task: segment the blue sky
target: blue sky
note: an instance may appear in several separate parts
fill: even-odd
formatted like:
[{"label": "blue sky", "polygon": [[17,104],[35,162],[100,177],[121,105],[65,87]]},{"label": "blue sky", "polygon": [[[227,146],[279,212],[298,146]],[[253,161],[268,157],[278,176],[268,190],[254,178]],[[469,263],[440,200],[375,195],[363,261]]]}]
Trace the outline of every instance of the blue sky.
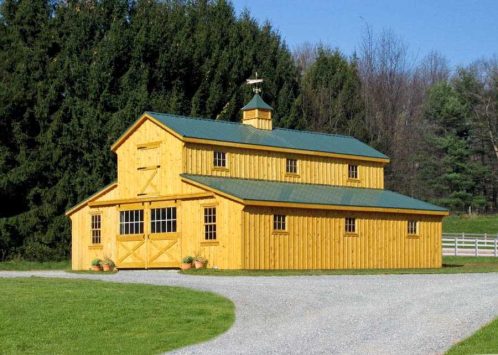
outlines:
[{"label": "blue sky", "polygon": [[447,58],[452,66],[464,65],[483,57],[488,58],[498,54],[498,0],[419,0],[415,1],[401,0],[307,0],[232,0],[238,14],[246,7],[260,23],[269,20],[278,31],[292,50],[297,45],[307,41],[312,43],[321,42],[337,48],[349,55],[357,49],[367,22],[376,34],[385,29],[390,29],[408,45],[411,59],[418,60],[432,50],[437,50]]}]

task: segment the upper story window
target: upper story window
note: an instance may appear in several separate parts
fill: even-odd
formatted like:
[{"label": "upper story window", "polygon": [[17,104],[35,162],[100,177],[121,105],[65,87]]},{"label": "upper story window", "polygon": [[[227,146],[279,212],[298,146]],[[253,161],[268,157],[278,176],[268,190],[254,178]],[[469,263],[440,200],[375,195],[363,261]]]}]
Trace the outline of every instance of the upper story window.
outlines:
[{"label": "upper story window", "polygon": [[124,211],[120,211],[120,235],[138,234],[143,234],[144,216],[143,210],[128,210]]},{"label": "upper story window", "polygon": [[273,218],[273,229],[276,231],[286,231],[286,216],[284,215],[274,215]]},{"label": "upper story window", "polygon": [[358,166],[354,164],[349,164],[348,167],[348,178],[351,179],[358,179]]},{"label": "upper story window", "polygon": [[204,239],[207,240],[216,240],[216,208],[214,207],[207,207],[205,208],[204,209]]},{"label": "upper story window", "polygon": [[219,167],[226,168],[226,153],[221,151],[214,151],[213,160],[213,166],[215,167]]},{"label": "upper story window", "polygon": [[348,233],[356,233],[356,218],[348,217],[349,218],[345,218],[345,232]]},{"label": "upper story window", "polygon": [[289,159],[289,157],[286,161],[286,173],[295,174],[297,174],[298,171],[297,166],[297,160],[295,159]]},{"label": "upper story window", "polygon": [[151,209],[151,233],[173,233],[177,231],[177,226],[176,207],[169,207],[165,208],[155,208]]},{"label": "upper story window", "polygon": [[101,242],[101,215],[99,214],[94,214],[96,215],[91,215],[91,232],[92,244],[100,244]]},{"label": "upper story window", "polygon": [[408,221],[408,231],[407,231],[409,235],[417,235],[418,233],[418,221],[413,220],[409,220],[411,221]]}]

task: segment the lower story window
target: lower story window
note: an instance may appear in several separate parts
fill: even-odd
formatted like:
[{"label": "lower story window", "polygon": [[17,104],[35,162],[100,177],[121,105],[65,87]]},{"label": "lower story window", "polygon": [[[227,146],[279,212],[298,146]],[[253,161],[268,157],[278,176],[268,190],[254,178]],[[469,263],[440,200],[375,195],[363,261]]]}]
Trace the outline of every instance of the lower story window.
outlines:
[{"label": "lower story window", "polygon": [[354,218],[349,217],[345,219],[345,232],[348,233],[356,233],[356,219]]},{"label": "lower story window", "polygon": [[418,233],[418,222],[414,220],[410,220],[409,222],[408,220],[408,234],[411,235],[417,235]]},{"label": "lower story window", "polygon": [[176,232],[177,226],[176,207],[169,207],[165,208],[157,208],[151,209],[151,233],[169,233]]},{"label": "lower story window", "polygon": [[207,207],[205,208],[204,209],[204,236],[205,240],[216,240],[216,208],[214,207]]},{"label": "lower story window", "polygon": [[276,231],[285,231],[286,229],[286,216],[284,215],[274,215],[273,222],[273,229]]},{"label": "lower story window", "polygon": [[101,244],[101,217],[100,213],[95,215],[91,215],[91,232],[92,244]]},{"label": "lower story window", "polygon": [[139,234],[143,234],[144,217],[143,210],[128,210],[124,211],[120,211],[120,235]]}]

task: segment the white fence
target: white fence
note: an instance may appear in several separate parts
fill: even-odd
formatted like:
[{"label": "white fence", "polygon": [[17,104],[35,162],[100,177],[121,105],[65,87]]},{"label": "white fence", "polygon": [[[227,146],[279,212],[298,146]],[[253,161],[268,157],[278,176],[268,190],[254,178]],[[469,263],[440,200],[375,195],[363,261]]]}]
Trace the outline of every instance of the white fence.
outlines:
[{"label": "white fence", "polygon": [[450,256],[479,256],[498,257],[498,235],[484,234],[458,233],[443,233],[442,242],[443,255]]}]

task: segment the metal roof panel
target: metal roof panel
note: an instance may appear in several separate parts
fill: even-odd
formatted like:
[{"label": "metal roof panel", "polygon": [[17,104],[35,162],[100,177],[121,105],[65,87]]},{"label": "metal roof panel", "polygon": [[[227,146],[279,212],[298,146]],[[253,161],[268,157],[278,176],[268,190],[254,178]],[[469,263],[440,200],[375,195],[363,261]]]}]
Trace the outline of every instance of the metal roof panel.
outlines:
[{"label": "metal roof panel", "polygon": [[258,180],[230,178],[183,174],[182,177],[238,198],[245,200],[291,203],[361,207],[416,210],[446,212],[447,209],[388,190],[321,185]]},{"label": "metal roof panel", "polygon": [[355,138],[349,136],[285,129],[261,130],[245,124],[225,121],[187,117],[170,114],[151,112],[146,113],[174,131],[185,137],[235,143],[283,148],[349,155],[373,158],[388,159],[387,156]]}]

